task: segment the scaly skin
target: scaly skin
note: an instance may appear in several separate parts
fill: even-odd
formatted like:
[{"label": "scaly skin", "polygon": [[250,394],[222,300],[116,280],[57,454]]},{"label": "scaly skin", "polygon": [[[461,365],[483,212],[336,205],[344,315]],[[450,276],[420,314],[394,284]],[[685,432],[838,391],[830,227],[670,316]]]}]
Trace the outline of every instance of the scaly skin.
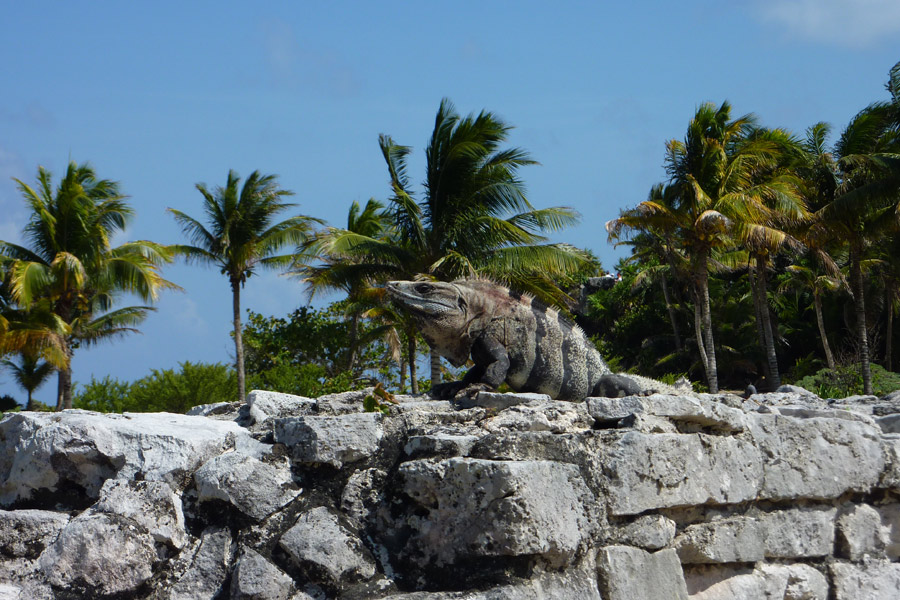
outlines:
[{"label": "scaly skin", "polygon": [[579,327],[558,313],[527,296],[485,280],[458,280],[450,283],[438,282],[394,281],[387,283],[386,289],[393,302],[413,316],[432,349],[459,368],[471,357],[474,364],[461,381],[435,385],[431,394],[448,399],[467,388],[495,388],[505,381],[514,391],[544,393],[555,399],[579,401],[592,394],[604,375],[610,374],[610,370]]}]

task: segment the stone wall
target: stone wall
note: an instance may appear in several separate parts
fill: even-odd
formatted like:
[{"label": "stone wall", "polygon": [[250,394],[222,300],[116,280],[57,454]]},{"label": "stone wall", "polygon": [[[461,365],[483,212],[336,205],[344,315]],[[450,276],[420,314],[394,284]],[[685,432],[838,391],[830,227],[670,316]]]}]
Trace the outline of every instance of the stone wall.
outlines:
[{"label": "stone wall", "polygon": [[9,414],[0,423],[0,547],[0,599],[89,598],[224,599],[392,598],[397,599],[718,599],[851,600],[900,599],[900,396],[822,400],[803,390],[789,388],[778,394],[625,397],[566,404],[535,394],[483,394],[463,405],[403,396],[387,415],[361,412],[363,391],[310,399],[253,391],[244,406],[225,404],[198,407],[192,415],[150,414],[103,415],[81,411]]}]

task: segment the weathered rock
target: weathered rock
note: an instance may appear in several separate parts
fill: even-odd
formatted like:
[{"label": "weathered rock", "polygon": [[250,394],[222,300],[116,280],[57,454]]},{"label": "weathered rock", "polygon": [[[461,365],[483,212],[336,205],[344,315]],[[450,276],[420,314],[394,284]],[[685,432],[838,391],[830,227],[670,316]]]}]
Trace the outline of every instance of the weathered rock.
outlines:
[{"label": "weathered rock", "polygon": [[187,541],[181,498],[173,492],[169,484],[159,481],[138,481],[108,480],[101,489],[99,501],[91,508],[92,512],[115,514],[128,518],[146,528],[156,542],[168,544],[177,549],[183,548]]},{"label": "weathered rock", "polygon": [[762,465],[759,452],[753,445],[740,439],[698,434],[649,434],[627,431],[605,449],[607,455],[600,458],[608,478],[608,500],[610,511],[618,515],[636,514],[656,508],[708,503],[729,504],[756,498],[763,481]]},{"label": "weathered rock", "polygon": [[740,431],[744,429],[744,415],[742,411],[705,397],[677,396],[655,394],[648,396],[633,396],[622,398],[588,398],[586,402],[589,414],[601,423],[625,418],[634,415],[645,414],[668,418],[676,422],[689,423],[697,426],[726,431]]},{"label": "weathered rock", "polygon": [[881,445],[882,455],[885,467],[879,478],[878,486],[884,488],[900,492],[900,434],[884,434],[881,439]]},{"label": "weathered rock", "polygon": [[892,414],[890,415],[884,416],[877,419],[877,423],[884,433],[900,433],[900,414]]},{"label": "weathered rock", "polygon": [[69,521],[69,515],[62,513],[40,510],[28,510],[6,511],[0,510],[0,554],[10,557],[37,557],[49,543],[53,542],[59,533]]},{"label": "weathered rock", "polygon": [[761,561],[765,555],[765,528],[760,519],[739,516],[731,518],[688,526],[676,539],[675,546],[679,558],[683,564],[730,563],[738,562],[743,563]]},{"label": "weathered rock", "polygon": [[464,458],[451,458],[439,461],[417,460],[400,465],[402,490],[418,506],[406,519],[413,531],[407,547],[416,560],[446,565],[464,557],[491,556],[540,555],[553,564],[562,565],[570,563],[579,548],[592,532],[585,506],[595,501],[573,465],[541,461],[521,461],[511,462]]},{"label": "weathered rock", "polygon": [[363,401],[366,396],[372,392],[374,388],[369,387],[365,389],[331,394],[319,397],[316,401],[316,410],[319,415],[328,415],[332,416],[363,412]]},{"label": "weathered rock", "polygon": [[110,478],[161,480],[179,488],[199,465],[228,448],[238,446],[251,447],[256,443],[246,430],[233,423],[166,413],[116,414],[100,414],[83,411],[64,411],[60,413],[16,413],[7,415],[0,423],[0,505],[8,505],[18,500],[31,498],[37,490],[53,491],[66,481],[84,489],[88,498],[96,498],[103,483]]},{"label": "weathered rock", "polygon": [[771,565],[761,564],[755,569],[743,567],[723,566],[692,568],[685,570],[685,578],[691,600],[826,600],[828,596],[828,582],[824,574],[812,567],[804,564],[784,565]]},{"label": "weathered rock", "polygon": [[289,576],[262,556],[250,548],[244,548],[236,563],[231,580],[231,600],[289,600],[294,590],[294,582]]},{"label": "weathered rock", "polygon": [[345,463],[352,463],[370,457],[377,449],[383,435],[382,415],[374,413],[356,413],[337,416],[314,416],[280,419],[275,421],[275,440],[291,448],[291,457],[300,463],[329,464],[338,469]]},{"label": "weathered rock", "polygon": [[639,549],[626,546],[608,546],[600,550],[597,559],[601,594],[604,600],[643,600],[653,598],[664,598],[674,600],[687,600],[688,594],[680,563],[674,549],[662,550],[652,554]]},{"label": "weathered rock", "polygon": [[749,420],[752,438],[763,457],[764,478],[759,494],[760,498],[777,500],[802,497],[814,499],[831,499],[849,491],[866,492],[876,485],[885,465],[880,446],[880,431],[873,426],[846,420],[822,418],[796,419],[773,415],[760,414]]},{"label": "weathered rock", "polygon": [[365,548],[359,539],[340,524],[336,515],[324,507],[319,507],[301,515],[296,524],[281,537],[279,544],[297,565],[308,569],[314,577],[324,577],[326,582],[335,585],[343,580],[352,581],[369,579],[375,575],[375,564],[371,555]]},{"label": "weathered rock", "polygon": [[248,393],[247,400],[248,412],[252,423],[259,425],[273,418],[280,418],[310,414],[316,409],[317,404],[316,400],[300,396],[275,392],[259,390],[254,390]]},{"label": "weathered rock", "polygon": [[863,560],[866,556],[896,560],[900,557],[900,504],[890,504],[876,507],[865,505],[857,505],[848,508],[837,520],[837,528],[839,555],[855,562]]},{"label": "weathered rock", "polygon": [[194,406],[187,410],[186,415],[191,416],[210,416],[229,412],[235,408],[235,403],[229,402],[217,402],[215,403],[203,404]]},{"label": "weathered rock", "polygon": [[457,401],[458,407],[465,408],[480,407],[497,411],[501,411],[514,406],[519,406],[525,404],[541,404],[550,401],[550,396],[546,394],[534,393],[502,393],[481,391],[474,395],[474,397],[466,397]]},{"label": "weathered rock", "polygon": [[[56,587],[72,590],[78,590],[88,595],[105,595],[126,593],[136,590],[152,576],[152,568],[157,559],[153,538],[146,530],[133,521],[114,515],[100,513],[76,517],[69,522],[56,539],[42,554],[39,561],[40,567],[48,581]],[[102,543],[85,543],[89,540],[102,540]]]},{"label": "weathered rock", "polygon": [[837,562],[831,565],[835,600],[896,600],[900,587],[900,564],[877,560],[873,560],[860,564]]},{"label": "weathered rock", "polygon": [[474,435],[454,435],[442,433],[411,436],[404,447],[404,453],[411,458],[426,456],[442,456],[446,457],[457,456],[467,456],[479,437]]},{"label": "weathered rock", "polygon": [[281,508],[298,496],[301,492],[293,482],[289,468],[285,465],[281,466],[261,461],[240,452],[229,452],[207,461],[195,474],[195,482],[200,502],[213,499],[227,502],[233,505],[246,515],[256,520],[262,520]]},{"label": "weathered rock", "polygon": [[505,430],[522,431],[550,431],[554,433],[559,433],[589,429],[593,423],[583,403],[577,403],[547,400],[545,401],[513,406],[486,420],[481,424],[488,432],[496,432]]},{"label": "weathered rock", "polygon": [[788,559],[825,557],[833,553],[836,509],[811,509],[799,508],[771,512],[762,516],[765,532],[765,557],[770,558]]},{"label": "weathered rock", "polygon": [[639,547],[648,550],[658,550],[669,546],[674,541],[676,530],[676,524],[672,520],[660,515],[645,515],[628,524],[616,527],[611,537],[616,544]]},{"label": "weathered rock", "polygon": [[214,600],[220,594],[225,583],[233,560],[233,546],[230,532],[226,528],[210,527],[201,534],[201,541],[186,571],[163,596],[168,600]]}]

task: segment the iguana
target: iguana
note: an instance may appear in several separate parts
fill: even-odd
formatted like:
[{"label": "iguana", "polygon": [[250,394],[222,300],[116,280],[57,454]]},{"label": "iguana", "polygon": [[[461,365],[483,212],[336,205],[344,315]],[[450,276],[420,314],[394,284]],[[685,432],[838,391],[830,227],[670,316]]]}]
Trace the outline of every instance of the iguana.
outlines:
[{"label": "iguana", "polygon": [[553,309],[545,306],[529,296],[485,280],[458,280],[450,283],[418,281],[394,281],[387,283],[386,290],[392,301],[412,316],[430,347],[457,367],[463,366],[471,356],[474,364],[461,381],[439,384],[432,389],[432,395],[449,399],[469,386],[497,388],[505,380],[514,391],[546,393],[552,398],[567,400],[581,400],[590,395],[614,396],[647,393],[647,387],[625,374],[613,375],[596,349],[580,328]]}]

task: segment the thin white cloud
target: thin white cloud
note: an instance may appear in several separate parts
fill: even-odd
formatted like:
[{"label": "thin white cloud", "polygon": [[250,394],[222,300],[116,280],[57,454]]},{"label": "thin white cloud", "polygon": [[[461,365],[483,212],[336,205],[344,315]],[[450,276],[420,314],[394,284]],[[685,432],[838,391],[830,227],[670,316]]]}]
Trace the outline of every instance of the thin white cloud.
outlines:
[{"label": "thin white cloud", "polygon": [[890,37],[900,35],[900,1],[896,0],[759,0],[758,9],[763,20],[781,27],[790,35],[808,40],[849,47],[866,47]]}]

